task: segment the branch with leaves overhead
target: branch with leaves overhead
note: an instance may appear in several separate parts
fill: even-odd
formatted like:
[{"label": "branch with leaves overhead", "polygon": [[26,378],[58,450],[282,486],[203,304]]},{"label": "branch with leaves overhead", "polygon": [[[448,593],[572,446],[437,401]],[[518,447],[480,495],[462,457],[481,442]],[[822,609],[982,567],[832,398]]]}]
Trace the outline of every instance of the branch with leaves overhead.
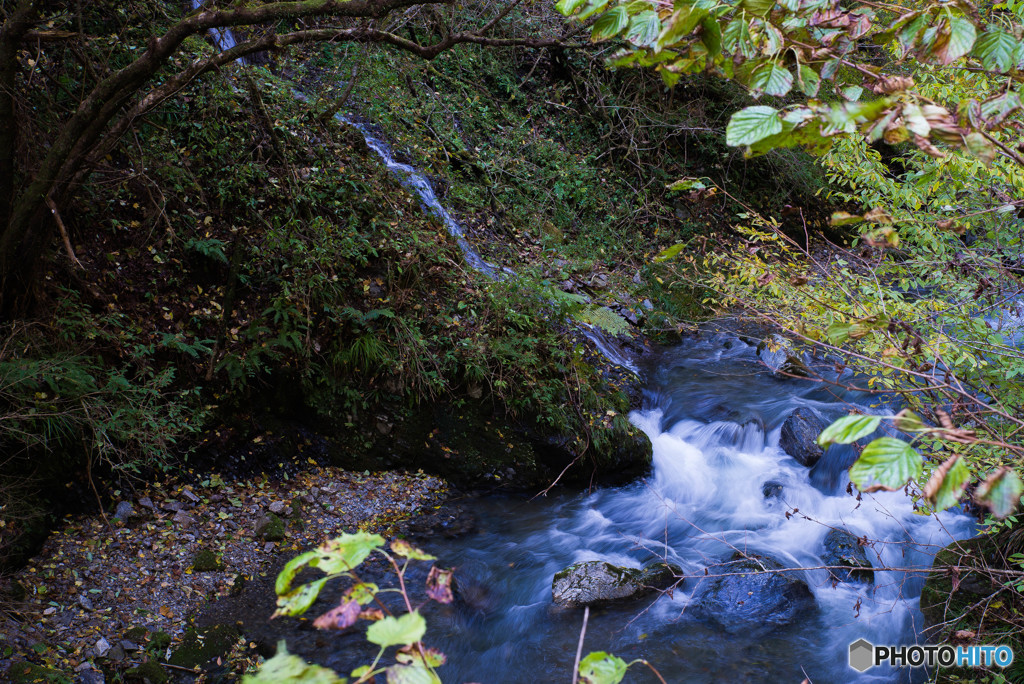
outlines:
[{"label": "branch with leaves overhead", "polygon": [[[945,154],[937,145],[963,148],[989,162],[999,153],[1021,163],[1021,154],[998,136],[1004,128],[1018,129],[1007,117],[1021,108],[1020,85],[1024,77],[1024,46],[1019,18],[1006,12],[984,19],[976,7],[967,1],[931,2],[914,9],[865,1],[848,3],[829,0],[683,0],[671,3],[661,1],[560,0],[556,7],[566,15],[586,19],[597,16],[592,32],[593,40],[622,39],[625,47],[609,62],[616,67],[653,67],[670,87],[686,74],[707,73],[744,84],[754,97],[803,95],[805,100],[779,108],[763,105],[750,106],[734,114],[727,130],[727,142],[754,156],[779,147],[801,146],[819,153],[828,149],[837,135],[855,134],[892,143],[908,140],[935,157]],[[1004,92],[984,100],[965,98],[954,109],[922,95],[901,66],[911,60],[917,64],[944,66],[955,64],[1007,79]],[[879,54],[893,56],[886,69],[877,65]],[[834,96],[826,98],[825,84],[830,85]]]}]

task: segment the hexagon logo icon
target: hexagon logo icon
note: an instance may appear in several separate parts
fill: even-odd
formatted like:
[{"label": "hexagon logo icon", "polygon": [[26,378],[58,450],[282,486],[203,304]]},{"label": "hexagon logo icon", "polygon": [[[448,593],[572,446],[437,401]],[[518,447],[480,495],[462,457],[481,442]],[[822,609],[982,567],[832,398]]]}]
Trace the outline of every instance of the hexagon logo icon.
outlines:
[{"label": "hexagon logo icon", "polygon": [[874,666],[874,646],[866,640],[861,638],[849,645],[849,666],[862,673]]}]

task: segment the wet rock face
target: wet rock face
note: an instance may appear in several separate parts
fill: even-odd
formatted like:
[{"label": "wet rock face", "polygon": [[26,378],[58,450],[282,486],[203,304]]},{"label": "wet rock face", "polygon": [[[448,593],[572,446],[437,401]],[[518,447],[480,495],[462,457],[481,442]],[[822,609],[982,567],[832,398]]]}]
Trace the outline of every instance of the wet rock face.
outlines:
[{"label": "wet rock face", "polygon": [[824,453],[821,447],[817,445],[816,440],[821,431],[826,427],[825,423],[813,410],[806,408],[798,408],[784,423],[781,429],[779,447],[807,468],[815,465]]},{"label": "wet rock face", "polygon": [[807,584],[799,576],[797,571],[776,572],[784,567],[770,558],[736,553],[729,562],[709,570],[710,576],[699,581],[688,610],[697,617],[715,624],[729,633],[761,634],[793,624],[815,609],[815,599]]},{"label": "wet rock face", "polygon": [[603,561],[587,561],[572,565],[555,575],[552,584],[553,601],[560,606],[575,607],[638,598],[659,589],[673,585],[678,570],[664,563],[656,563],[642,570],[616,566]]},{"label": "wet rock face", "polygon": [[844,530],[831,530],[824,539],[824,551],[822,555],[823,564],[830,567],[829,572],[834,582],[859,582],[874,583],[874,573],[864,547],[860,545],[856,536]]}]

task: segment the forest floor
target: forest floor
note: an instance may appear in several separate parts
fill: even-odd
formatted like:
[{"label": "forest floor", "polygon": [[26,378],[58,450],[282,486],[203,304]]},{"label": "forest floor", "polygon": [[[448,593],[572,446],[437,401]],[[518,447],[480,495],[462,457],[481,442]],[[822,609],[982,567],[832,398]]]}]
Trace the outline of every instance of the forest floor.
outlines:
[{"label": "forest floor", "polygon": [[[41,552],[11,578],[25,591],[23,600],[0,613],[0,681],[69,681],[57,674],[76,672],[78,681],[101,682],[100,670],[125,670],[151,656],[161,656],[176,649],[189,629],[190,620],[207,601],[239,592],[246,581],[267,574],[278,563],[333,536],[358,529],[388,535],[401,534],[414,517],[430,514],[440,507],[449,492],[447,482],[421,472],[356,472],[316,467],[285,481],[226,482],[215,476],[198,484],[153,486],[118,508],[124,519],[89,516],[70,518],[49,538]],[[53,677],[43,674],[43,667],[53,672]]]}]

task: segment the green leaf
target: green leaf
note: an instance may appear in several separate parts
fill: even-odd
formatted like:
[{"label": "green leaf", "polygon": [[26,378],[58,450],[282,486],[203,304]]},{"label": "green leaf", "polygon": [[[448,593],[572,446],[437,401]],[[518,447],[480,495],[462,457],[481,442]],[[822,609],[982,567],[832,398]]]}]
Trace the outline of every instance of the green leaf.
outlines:
[{"label": "green leaf", "polygon": [[819,91],[821,80],[818,74],[813,69],[806,65],[801,65],[798,73],[799,81],[799,85],[802,92],[809,97],[815,97]]},{"label": "green leaf", "polygon": [[841,96],[848,101],[856,101],[860,99],[863,93],[863,88],[859,86],[849,86],[841,90]]},{"label": "green leaf", "polygon": [[776,64],[772,63],[763,65],[754,72],[750,80],[749,85],[755,97],[759,96],[762,92],[769,95],[782,97],[791,90],[793,83],[793,77],[789,70]]},{"label": "green leaf", "polygon": [[847,415],[835,421],[821,432],[817,439],[817,444],[823,448],[826,448],[833,444],[849,444],[874,432],[878,427],[881,421],[880,416],[862,415]]},{"label": "green leaf", "polygon": [[644,47],[654,45],[661,30],[661,22],[657,13],[651,10],[647,10],[632,17],[629,22],[629,27],[625,36],[627,40],[636,45]]},{"label": "green leaf", "polygon": [[775,5],[775,0],[741,0],[740,7],[748,13],[755,16],[765,16]]},{"label": "green leaf", "polygon": [[983,33],[977,40],[973,49],[974,56],[978,58],[986,69],[1002,73],[1009,71],[1014,64],[1014,53],[1018,46],[1018,41],[1010,34],[998,29],[992,29]]},{"label": "green leaf", "polygon": [[592,32],[592,41],[598,41],[612,38],[616,36],[625,29],[629,22],[629,16],[625,6],[618,6],[613,8],[604,14],[595,22]]},{"label": "green leaf", "polygon": [[372,624],[367,631],[367,640],[382,647],[401,645],[410,645],[421,640],[426,630],[426,623],[424,619],[418,612],[414,611],[398,617],[388,616]]},{"label": "green leaf", "polygon": [[926,426],[918,415],[907,409],[903,409],[894,416],[894,424],[897,429],[908,432],[915,432],[924,430]]},{"label": "green leaf", "polygon": [[968,134],[964,139],[968,151],[974,156],[986,164],[990,164],[996,159],[997,151],[995,147],[982,133],[976,131]]},{"label": "green leaf", "polygon": [[279,596],[277,600],[277,609],[271,617],[286,616],[294,616],[304,614],[317,598],[322,588],[329,578],[326,577],[303,585],[292,591]]},{"label": "green leaf", "polygon": [[371,602],[379,591],[379,587],[374,583],[356,583],[344,593],[343,600],[352,600],[357,602],[361,605],[366,605]]},{"label": "green leaf", "polygon": [[708,8],[704,7],[700,1],[692,5],[683,5],[666,19],[655,46],[660,50],[673,45],[684,37],[689,35],[708,15]]},{"label": "green leaf", "polygon": [[386,680],[388,684],[441,684],[439,677],[431,670],[418,664],[412,665],[395,665],[391,666],[386,669]]},{"label": "green leaf", "polygon": [[726,51],[732,53],[739,53],[748,58],[754,55],[755,51],[748,24],[743,17],[736,17],[726,25],[723,35],[723,46]]},{"label": "green leaf", "polygon": [[609,0],[590,0],[587,5],[579,15],[578,19],[582,21],[602,11],[607,7]]},{"label": "green leaf", "polygon": [[974,24],[964,16],[954,16],[950,21],[950,36],[940,63],[947,64],[970,53],[975,43],[976,31]]},{"label": "green leaf", "polygon": [[842,226],[856,224],[864,221],[863,216],[850,214],[849,212],[843,211],[837,211],[832,213],[829,222],[831,226]]},{"label": "green leaf", "polygon": [[993,515],[999,518],[1004,518],[1010,515],[1016,509],[1024,492],[1024,485],[1015,471],[1005,466],[994,470],[978,488],[975,495],[977,501],[989,508]]},{"label": "green leaf", "polygon": [[358,532],[354,534],[344,534],[323,544],[316,552],[319,557],[316,565],[327,574],[347,572],[361,564],[372,551],[383,546],[385,541],[380,535]]},{"label": "green leaf", "polygon": [[702,190],[707,188],[707,185],[699,179],[686,177],[678,180],[666,186],[669,191],[679,191]]},{"label": "green leaf", "polygon": [[700,23],[702,30],[700,37],[702,43],[707,47],[708,51],[712,57],[719,54],[722,48],[722,31],[718,21],[711,17],[704,17]]},{"label": "green leaf", "polygon": [[583,684],[617,684],[623,680],[629,665],[619,657],[603,652],[591,652],[580,663],[579,669],[580,679]]},{"label": "green leaf", "polygon": [[895,438],[881,437],[869,443],[849,471],[850,478],[862,492],[866,493],[882,489],[891,491],[903,487],[908,480],[919,478],[923,468],[920,454],[904,441]]},{"label": "green leaf", "polygon": [[281,595],[287,593],[291,588],[292,581],[299,571],[319,555],[314,551],[309,551],[289,560],[276,578],[275,589],[276,594]]},{"label": "green leaf", "polygon": [[255,675],[246,675],[243,679],[243,684],[286,684],[290,683],[313,684],[343,684],[346,680],[338,677],[333,671],[319,666],[306,663],[302,658],[288,653],[284,640],[278,642],[277,652],[275,656],[264,662]]},{"label": "green leaf", "polygon": [[726,143],[731,146],[749,145],[769,136],[773,135],[782,131],[782,123],[778,115],[778,110],[765,106],[752,106],[739,111],[733,114],[726,129]]},{"label": "green leaf", "polygon": [[587,0],[559,0],[556,4],[556,10],[565,16],[569,16],[573,14],[587,2]]},{"label": "green leaf", "polygon": [[964,463],[960,454],[955,454],[936,469],[930,478],[923,491],[924,497],[931,502],[936,510],[944,510],[956,504],[970,479],[970,471]]},{"label": "green leaf", "polygon": [[679,243],[664,250],[654,257],[654,262],[662,262],[673,258],[686,247],[685,243]]},{"label": "green leaf", "polygon": [[391,544],[391,550],[397,555],[415,560],[436,560],[436,557],[426,553],[421,550],[414,547],[406,541],[401,539],[396,539]]}]

